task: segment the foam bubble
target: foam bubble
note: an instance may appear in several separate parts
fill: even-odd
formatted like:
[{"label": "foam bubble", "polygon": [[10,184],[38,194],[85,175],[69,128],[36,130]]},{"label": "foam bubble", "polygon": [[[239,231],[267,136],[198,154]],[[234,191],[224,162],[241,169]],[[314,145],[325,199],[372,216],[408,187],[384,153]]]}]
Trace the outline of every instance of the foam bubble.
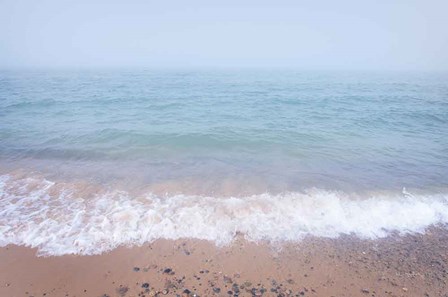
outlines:
[{"label": "foam bubble", "polygon": [[99,254],[122,245],[132,246],[162,238],[167,239],[192,238],[209,240],[219,245],[230,244],[237,233],[242,233],[248,241],[267,241],[274,242],[297,241],[308,235],[333,238],[343,234],[352,234],[360,237],[373,239],[387,236],[391,232],[405,233],[422,232],[430,225],[448,223],[448,194],[426,195],[412,195],[406,192],[393,194],[373,195],[366,197],[356,197],[344,193],[313,189],[302,192],[285,193],[276,195],[265,194],[242,197],[225,198],[189,195],[158,196],[150,193],[133,198],[128,192],[112,190],[81,191],[75,184],[56,183],[39,177],[15,177],[3,174],[0,178],[0,246],[11,244],[23,245],[38,248],[38,255]]}]

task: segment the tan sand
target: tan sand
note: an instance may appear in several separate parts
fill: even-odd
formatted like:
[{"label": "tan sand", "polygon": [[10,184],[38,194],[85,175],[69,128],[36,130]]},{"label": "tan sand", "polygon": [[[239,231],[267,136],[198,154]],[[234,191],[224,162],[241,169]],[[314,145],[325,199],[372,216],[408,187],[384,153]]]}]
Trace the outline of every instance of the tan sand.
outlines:
[{"label": "tan sand", "polygon": [[183,240],[175,241],[161,240],[139,247],[127,248],[123,247],[102,255],[88,256],[37,257],[35,249],[13,246],[0,249],[0,297],[31,296],[111,296],[189,296],[261,296],[428,296],[443,297],[448,296],[448,232],[442,229],[433,229],[422,235],[393,236],[375,241],[352,238],[326,239],[308,238],[299,243],[276,246],[264,244],[259,246],[239,238],[232,246],[219,248],[208,242],[193,240]]}]

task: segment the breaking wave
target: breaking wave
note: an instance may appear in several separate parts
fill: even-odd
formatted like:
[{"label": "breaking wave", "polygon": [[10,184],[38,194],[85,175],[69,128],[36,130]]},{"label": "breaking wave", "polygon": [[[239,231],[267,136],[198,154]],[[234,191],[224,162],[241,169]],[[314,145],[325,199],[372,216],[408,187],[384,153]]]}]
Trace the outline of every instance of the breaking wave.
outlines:
[{"label": "breaking wave", "polygon": [[299,241],[307,235],[334,238],[342,234],[349,234],[364,238],[373,239],[388,236],[392,231],[401,234],[422,232],[431,225],[448,223],[448,194],[413,195],[408,192],[358,195],[312,188],[302,192],[291,192],[273,195],[268,193],[243,197],[217,197],[193,195],[180,195],[162,196],[149,193],[135,197],[128,192],[95,187],[83,184],[54,182],[41,177],[0,175],[0,246],[11,244],[22,245],[37,248],[38,254],[42,256],[72,254],[90,255],[102,253],[123,245],[128,246],[140,245],[159,239],[170,239],[191,238],[208,240],[220,245],[230,244],[237,234],[243,234],[246,240],[257,242],[264,241],[272,242]]}]

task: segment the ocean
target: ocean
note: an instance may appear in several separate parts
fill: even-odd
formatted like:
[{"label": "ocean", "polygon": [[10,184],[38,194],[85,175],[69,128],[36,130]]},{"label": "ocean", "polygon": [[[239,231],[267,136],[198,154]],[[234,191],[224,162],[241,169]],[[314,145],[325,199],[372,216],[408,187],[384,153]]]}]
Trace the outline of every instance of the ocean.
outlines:
[{"label": "ocean", "polygon": [[229,245],[239,233],[249,241],[278,243],[299,241],[308,236],[335,237],[345,234],[371,239],[397,234],[424,232],[431,225],[447,226],[448,218],[448,73],[306,71],[279,69],[161,70],[139,69],[45,70],[0,70],[0,246],[14,244],[37,247],[40,255],[99,254],[121,246],[139,245],[159,239],[197,238],[212,241],[219,245]]}]

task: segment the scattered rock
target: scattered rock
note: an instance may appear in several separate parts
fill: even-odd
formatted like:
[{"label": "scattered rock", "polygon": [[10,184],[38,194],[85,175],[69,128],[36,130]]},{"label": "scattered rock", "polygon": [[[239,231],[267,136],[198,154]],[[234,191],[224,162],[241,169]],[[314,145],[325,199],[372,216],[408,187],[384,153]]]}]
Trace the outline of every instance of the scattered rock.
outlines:
[{"label": "scattered rock", "polygon": [[123,286],[116,289],[118,295],[123,296],[125,296],[129,289],[127,286]]},{"label": "scattered rock", "polygon": [[188,295],[192,292],[190,290],[186,289],[183,291],[183,293]]}]

